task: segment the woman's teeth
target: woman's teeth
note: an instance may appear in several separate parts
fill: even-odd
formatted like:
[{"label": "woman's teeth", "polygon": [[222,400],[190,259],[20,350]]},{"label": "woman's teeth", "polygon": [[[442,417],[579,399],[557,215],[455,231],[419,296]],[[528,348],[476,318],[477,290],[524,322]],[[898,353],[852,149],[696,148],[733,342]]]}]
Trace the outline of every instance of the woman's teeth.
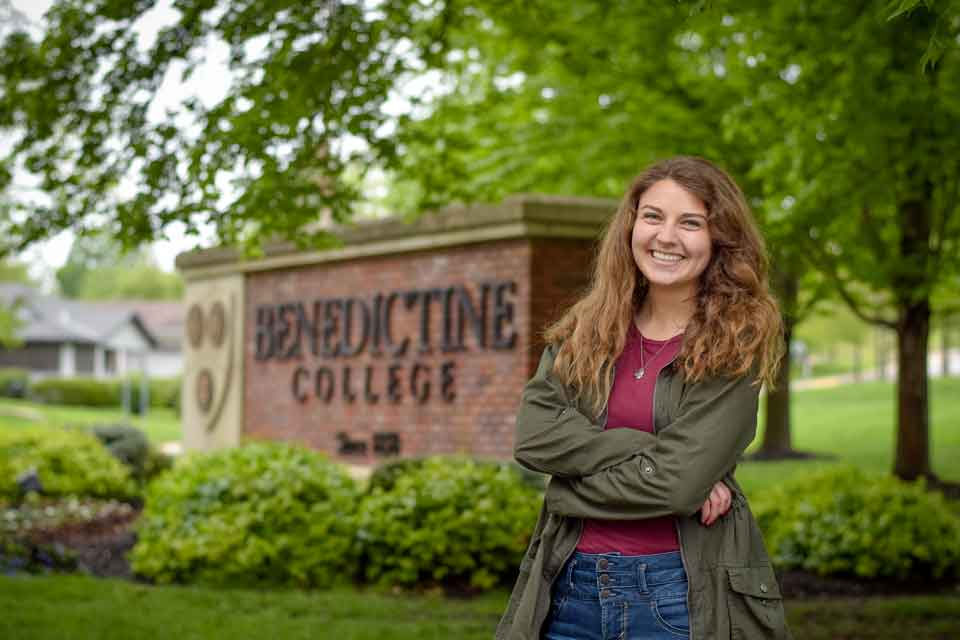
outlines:
[{"label": "woman's teeth", "polygon": [[655,259],[675,262],[681,260],[683,256],[675,254],[665,253],[657,251],[652,251],[651,253]]}]

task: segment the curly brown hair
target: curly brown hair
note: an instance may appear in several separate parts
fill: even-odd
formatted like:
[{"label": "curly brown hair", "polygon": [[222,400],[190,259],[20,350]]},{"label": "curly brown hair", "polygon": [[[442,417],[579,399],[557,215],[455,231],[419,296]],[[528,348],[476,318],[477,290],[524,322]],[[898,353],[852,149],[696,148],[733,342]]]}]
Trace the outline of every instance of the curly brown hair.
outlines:
[{"label": "curly brown hair", "polygon": [[771,388],[783,351],[783,328],[778,306],[770,293],[767,280],[767,262],[763,240],[742,191],[728,174],[706,159],[681,155],[650,165],[634,180],[605,230],[595,260],[591,283],[586,293],[543,333],[545,342],[559,347],[553,370],[560,380],[586,396],[598,416],[604,409],[613,381],[613,363],[624,348],[629,326],[646,296],[647,282],[637,266],[630,245],[640,196],[655,183],[667,179],[673,180],[705,203],[712,244],[712,257],[700,277],[695,312],[687,326],[676,365],[687,381],[696,382],[708,376],[755,376],[754,384],[766,383]]}]

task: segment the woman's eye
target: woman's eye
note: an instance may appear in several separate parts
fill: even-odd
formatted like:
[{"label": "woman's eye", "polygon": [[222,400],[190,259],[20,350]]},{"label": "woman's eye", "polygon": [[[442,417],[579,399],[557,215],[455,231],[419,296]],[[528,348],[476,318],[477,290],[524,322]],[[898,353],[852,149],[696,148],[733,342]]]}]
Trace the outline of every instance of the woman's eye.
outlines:
[{"label": "woman's eye", "polygon": [[700,222],[696,220],[688,220],[683,222],[683,226],[688,229],[693,230],[698,230],[703,227]]},{"label": "woman's eye", "polygon": [[654,212],[649,212],[649,211],[642,214],[643,220],[656,221],[660,219],[660,215]]}]

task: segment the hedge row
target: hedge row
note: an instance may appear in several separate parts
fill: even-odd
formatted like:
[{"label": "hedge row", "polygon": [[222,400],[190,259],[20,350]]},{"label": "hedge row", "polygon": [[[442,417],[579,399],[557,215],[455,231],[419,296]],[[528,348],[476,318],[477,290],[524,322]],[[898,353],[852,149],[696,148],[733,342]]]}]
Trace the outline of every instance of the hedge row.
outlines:
[{"label": "hedge row", "polygon": [[[192,456],[152,485],[132,562],[137,573],[160,582],[272,583],[319,587],[343,579],[395,585],[443,584],[484,588],[510,582],[534,527],[540,500],[538,479],[523,477],[512,464],[448,457],[401,461],[379,468],[362,494],[345,473],[320,454],[289,445],[259,444],[212,454]],[[819,573],[865,577],[960,577],[960,521],[939,494],[928,492],[924,486],[843,469],[813,476],[770,490],[753,503],[774,562],[781,568],[800,568]]]},{"label": "hedge row", "polygon": [[803,569],[823,575],[844,575],[862,578],[896,578],[920,577],[939,579],[960,577],[960,520],[941,493],[927,490],[924,482],[906,483],[891,476],[869,474],[854,468],[844,468],[809,475],[765,491],[754,503],[753,508],[770,549],[773,563],[784,569]]},{"label": "hedge row", "polygon": [[261,443],[214,453],[189,455],[150,485],[131,560],[135,573],[158,582],[197,582],[210,584],[327,586],[337,582],[361,580],[402,585],[455,582],[482,588],[506,581],[519,563],[535,519],[540,497],[509,465],[458,458],[437,458],[420,462],[398,477],[390,490],[377,486],[363,493],[341,467],[320,454],[295,445]]},{"label": "hedge row", "polygon": [[[30,383],[28,371],[21,369],[6,368],[0,370],[0,397],[28,398],[38,402],[49,404],[101,407],[116,407],[122,405],[123,383],[118,380],[104,380],[82,377],[63,378],[53,377]],[[151,378],[148,382],[149,407],[159,408],[163,407],[178,408],[181,382],[180,378]],[[131,407],[135,410],[139,408],[141,387],[139,377],[132,377],[130,385]]]}]

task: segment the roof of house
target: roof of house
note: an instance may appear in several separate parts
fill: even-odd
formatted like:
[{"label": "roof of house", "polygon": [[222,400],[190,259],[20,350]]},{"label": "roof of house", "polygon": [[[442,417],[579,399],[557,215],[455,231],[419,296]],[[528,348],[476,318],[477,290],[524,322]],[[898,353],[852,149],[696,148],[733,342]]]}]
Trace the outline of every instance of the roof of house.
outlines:
[{"label": "roof of house", "polygon": [[178,350],[181,348],[184,330],[185,315],[184,304],[179,301],[125,300],[111,300],[92,303],[104,310],[115,314],[128,313],[135,314],[143,323],[156,340],[160,349]]},{"label": "roof of house", "polygon": [[130,323],[137,327],[155,348],[179,349],[182,339],[184,316],[182,303],[132,300],[124,301],[94,301],[65,299],[46,295],[28,286],[17,283],[0,283],[0,304],[10,307],[19,302],[18,315],[22,322],[18,335],[23,341],[46,342],[71,342],[96,343],[106,340],[122,325]]}]

